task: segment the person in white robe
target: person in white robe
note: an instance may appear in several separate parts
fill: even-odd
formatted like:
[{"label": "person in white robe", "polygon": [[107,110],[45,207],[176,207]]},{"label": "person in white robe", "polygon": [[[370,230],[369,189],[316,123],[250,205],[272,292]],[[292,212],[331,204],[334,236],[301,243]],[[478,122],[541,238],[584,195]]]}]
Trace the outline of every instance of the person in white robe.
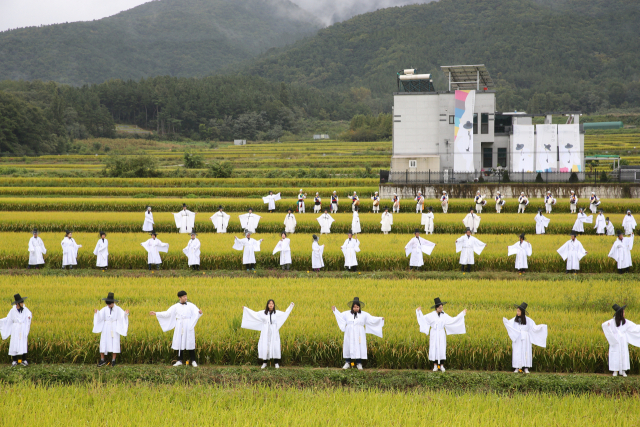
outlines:
[{"label": "person in white robe", "polygon": [[239,216],[240,223],[243,230],[247,230],[252,233],[255,233],[259,224],[261,217],[253,213],[252,208],[249,208],[248,213]]},{"label": "person in white robe", "polygon": [[634,234],[634,231],[637,224],[634,217],[632,215],[630,210],[627,210],[622,223],[622,226],[626,235],[629,235]]},{"label": "person in white robe", "polygon": [[428,208],[428,212],[427,213],[423,213],[421,223],[421,225],[424,225],[426,234],[433,234],[434,230],[434,221],[435,217],[434,216],[433,209],[430,205]]},{"label": "person in white robe", "polygon": [[599,212],[597,216],[596,217],[594,228],[596,230],[596,234],[599,235],[605,235],[605,231],[606,221],[605,217],[603,213],[603,210],[599,210]]},{"label": "person in white robe", "polygon": [[352,197],[351,195],[352,205],[352,212],[358,209],[360,203],[359,198],[357,194],[358,193],[354,191]]},{"label": "person in white robe", "polygon": [[446,358],[447,335],[466,334],[465,319],[467,309],[464,310],[455,317],[451,317],[443,311],[443,307],[446,302],[442,302],[439,298],[435,298],[434,301],[433,311],[425,315],[422,312],[422,307],[416,308],[416,314],[420,332],[429,336],[429,350],[428,359],[434,363],[433,371],[438,371],[445,372],[444,362]]},{"label": "person in white robe", "polygon": [[201,244],[197,237],[197,233],[195,229],[191,231],[189,242],[182,252],[187,256],[188,267],[195,271],[200,271],[200,266]]},{"label": "person in white robe", "polygon": [[378,192],[376,191],[372,197],[371,195],[372,205],[372,209],[373,213],[379,213],[380,205],[380,197]]},{"label": "person in white robe", "polygon": [[327,209],[325,209],[323,214],[319,217],[317,219],[318,223],[319,223],[321,228],[320,233],[323,234],[330,234],[330,232],[331,226],[334,221],[334,219],[328,214]]},{"label": "person in white robe", "polygon": [[306,193],[303,193],[303,189],[300,189],[300,191],[297,200],[298,212],[301,213],[305,213],[305,205]]},{"label": "person in white robe", "polygon": [[183,203],[182,210],[178,213],[173,213],[176,226],[180,233],[190,233],[195,225],[195,219],[196,213],[188,210],[186,204]]},{"label": "person in white robe", "polygon": [[482,213],[482,209],[483,207],[486,203],[485,199],[485,195],[481,195],[480,191],[477,191],[476,195],[474,199],[475,201],[476,211],[478,214]]},{"label": "person in white robe", "polygon": [[446,214],[448,211],[449,197],[446,191],[443,191],[440,199],[442,208],[444,213]]},{"label": "person in white robe", "polygon": [[471,265],[475,265],[474,254],[480,255],[486,246],[487,245],[471,235],[471,231],[468,227],[466,230],[466,234],[456,240],[455,244],[456,246],[456,253],[460,253],[460,263],[462,272],[471,272]]},{"label": "person in white robe", "polygon": [[577,209],[577,205],[579,200],[577,196],[573,190],[572,189],[569,200],[570,209],[570,213],[576,213]]},{"label": "person in white robe", "polygon": [[469,231],[470,229],[472,234],[476,234],[478,230],[480,224],[481,218],[477,215],[475,214],[473,209],[470,209],[469,213],[468,213],[462,221],[465,227],[469,229]]},{"label": "person in white robe", "polygon": [[339,198],[336,191],[333,191],[333,193],[331,197],[331,213],[336,213],[338,212]]},{"label": "person in white robe", "polygon": [[497,213],[501,213],[502,208],[505,204],[506,202],[504,198],[502,196],[500,192],[501,191],[497,191],[495,198],[496,210]]},{"label": "person in white robe", "polygon": [[[127,336],[129,323],[129,310],[124,310],[115,304],[120,302],[114,298],[114,293],[109,292],[107,297],[101,300],[105,302],[106,306],[99,310],[94,309],[93,333],[100,334],[99,350],[101,358],[98,364],[98,368],[110,364],[113,368],[116,364],[116,356],[121,353],[121,336]],[[109,353],[113,354],[111,362],[107,362],[105,358]]]},{"label": "person in white robe", "polygon": [[41,268],[45,263],[43,255],[47,252],[44,244],[41,238],[39,237],[37,228],[32,231],[33,236],[30,239],[28,244],[29,258],[28,268]]},{"label": "person in white robe", "polygon": [[353,211],[353,214],[351,228],[353,234],[357,234],[361,233],[361,227],[358,210],[357,206]]},{"label": "person in white robe", "polygon": [[524,233],[520,235],[519,242],[515,243],[514,245],[508,246],[508,256],[516,255],[515,264],[515,269],[521,273],[525,272],[528,268],[527,256],[528,257],[532,255],[532,247],[530,243],[526,241]]},{"label": "person in white robe", "polygon": [[197,367],[195,351],[196,346],[195,327],[199,319],[204,312],[188,300],[187,294],[184,290],[177,293],[179,301],[164,312],[157,312],[151,311],[150,315],[156,317],[163,332],[174,331],[171,349],[178,351],[176,363],[172,366],[181,366],[183,363],[183,354],[186,349],[190,355],[185,364]]},{"label": "person in white robe", "polygon": [[409,241],[405,247],[405,253],[406,257],[411,256],[409,264],[410,269],[414,269],[419,270],[424,265],[423,254],[431,255],[432,252],[436,245],[436,244],[420,237],[420,229],[415,228],[414,237]]},{"label": "person in white robe", "polygon": [[164,243],[157,238],[157,234],[154,230],[150,233],[151,237],[145,242],[140,244],[147,250],[148,254],[148,269],[151,270],[153,265],[155,265],[158,271],[162,262],[159,252],[168,253],[169,245],[168,243]]},{"label": "person in white robe", "polygon": [[144,222],[143,221],[142,231],[147,232],[151,232],[154,228],[154,221],[153,217],[152,208],[151,206],[147,206],[146,208]]},{"label": "person in white robe", "polygon": [[382,329],[384,326],[384,317],[375,317],[366,312],[362,311],[365,304],[356,297],[348,303],[350,310],[342,312],[339,312],[334,305],[332,309],[340,329],[344,333],[343,348],[343,357],[345,361],[343,369],[348,369],[355,365],[359,371],[363,369],[362,362],[367,359],[367,341],[366,334],[372,334],[382,339]]},{"label": "person in white robe", "polygon": [[29,366],[26,358],[28,351],[28,337],[32,320],[32,312],[23,304],[27,297],[21,297],[20,294],[15,294],[11,309],[6,318],[0,320],[0,334],[3,340],[10,338],[8,354],[12,357],[12,366],[16,366],[19,364],[25,366]]},{"label": "person in white robe", "polygon": [[383,213],[381,216],[381,230],[383,234],[387,234],[391,231],[391,227],[393,224],[393,216],[390,212],[389,214],[389,210],[386,206]]},{"label": "person in white robe", "polygon": [[593,214],[597,213],[599,206],[600,208],[601,203],[600,199],[596,196],[595,192],[591,192],[590,203],[590,209]]},{"label": "person in white robe", "polygon": [[632,266],[631,250],[633,249],[634,237],[634,233],[629,237],[624,237],[624,232],[620,230],[616,239],[607,257],[613,258],[616,261],[618,273],[621,274],[629,271]]},{"label": "person in white robe", "polygon": [[587,216],[583,211],[583,208],[579,208],[579,213],[577,214],[577,218],[571,230],[577,233],[583,233],[584,231],[584,224],[586,223],[590,224],[594,221],[592,215]]},{"label": "person in white robe", "polygon": [[551,191],[547,191],[547,193],[545,197],[545,205],[546,213],[549,214],[552,212],[552,208],[555,204],[556,203],[556,199],[552,197]]},{"label": "person in white robe", "polygon": [[615,234],[615,230],[614,226],[610,220],[609,217],[607,217],[605,223],[605,235],[610,236],[614,236]]},{"label": "person in white robe", "polygon": [[318,192],[316,192],[316,194],[314,198],[314,213],[320,213],[322,208],[322,206],[321,197],[320,197]]},{"label": "person in white robe", "polygon": [[286,232],[281,232],[281,239],[276,245],[273,251],[273,256],[280,251],[280,265],[283,270],[290,270],[292,262],[291,255],[290,240],[287,236]]},{"label": "person in white robe", "polygon": [[230,219],[230,215],[226,214],[223,210],[223,208],[220,204],[219,211],[212,215],[210,218],[212,221],[214,227],[218,233],[226,233]]},{"label": "person in white robe", "polygon": [[290,233],[295,233],[295,229],[297,224],[295,216],[292,212],[292,209],[288,209],[287,214],[284,220],[285,232]]},{"label": "person in white robe", "polygon": [[423,212],[424,204],[424,197],[421,192],[422,191],[418,191],[417,195],[414,199],[416,202],[416,213],[421,213]]},{"label": "person in white robe", "polygon": [[400,211],[400,199],[396,192],[394,193],[392,197],[392,212],[395,213],[399,213]]},{"label": "person in white robe", "polygon": [[360,243],[356,236],[354,238],[351,230],[347,233],[348,237],[344,243],[341,247],[345,260],[345,264],[344,265],[347,270],[355,272],[358,265],[356,253],[360,251]]},{"label": "person in white robe", "polygon": [[519,202],[518,209],[518,213],[524,213],[527,205],[529,204],[529,200],[528,199],[522,191],[518,199],[518,204]]},{"label": "person in white robe", "polygon": [[573,271],[577,273],[580,269],[579,264],[580,260],[587,254],[582,245],[576,238],[576,232],[572,230],[571,235],[571,239],[568,241],[560,248],[557,251],[566,263],[566,269],[567,275]]},{"label": "person in white robe", "polygon": [[312,249],[312,267],[313,271],[318,272],[324,267],[323,257],[324,245],[319,245],[319,240],[318,236],[314,234],[312,237],[313,238]]},{"label": "person in white robe", "polygon": [[546,233],[546,229],[549,225],[550,221],[550,219],[543,216],[542,211],[541,209],[538,209],[538,213],[535,217],[536,227],[536,234],[544,234]]},{"label": "person in white robe", "polygon": [[626,305],[622,306],[615,304],[612,307],[615,313],[613,319],[607,321],[602,324],[602,328],[605,336],[609,344],[609,370],[613,372],[613,377],[619,374],[624,377],[628,376],[625,371],[630,370],[630,365],[629,344],[640,348],[640,326],[625,318],[625,311]]},{"label": "person in white robe", "polygon": [[62,269],[68,266],[70,270],[77,265],[77,259],[78,249],[82,247],[82,245],[78,245],[72,236],[72,232],[68,230],[65,231],[65,236],[61,242],[62,252],[63,250],[62,259]]},{"label": "person in white robe", "polygon": [[263,203],[268,205],[267,208],[269,213],[275,212],[276,206],[275,207],[275,202],[281,199],[281,197],[280,193],[275,194],[271,191],[270,190],[268,195],[262,198],[263,199]]},{"label": "person in white robe", "polygon": [[532,346],[534,345],[545,348],[548,332],[547,325],[544,324],[538,325],[530,318],[526,316],[528,304],[524,302],[519,306],[515,306],[517,310],[515,317],[509,320],[503,317],[503,322],[507,331],[508,335],[512,342],[512,368],[515,368],[514,373],[523,373],[528,374],[529,370],[532,366]]},{"label": "person in white robe", "polygon": [[289,316],[294,306],[293,301],[289,306],[285,312],[277,310],[273,299],[269,299],[264,310],[265,311],[254,311],[245,306],[243,309],[243,314],[241,328],[252,330],[260,331],[260,337],[258,343],[258,357],[262,362],[261,369],[266,369],[269,360],[273,360],[275,364],[275,368],[279,369],[281,361],[281,343],[279,331]]},{"label": "person in white robe", "polygon": [[93,253],[96,257],[96,267],[101,268],[103,271],[108,269],[108,241],[106,238],[106,233],[102,231],[100,233],[100,238],[97,243]]},{"label": "person in white robe", "polygon": [[234,250],[243,251],[243,265],[247,271],[254,271],[256,267],[256,263],[255,252],[259,252],[261,243],[264,239],[256,240],[251,237],[251,233],[249,230],[245,230],[245,238],[239,239],[235,236],[235,241],[233,247]]}]

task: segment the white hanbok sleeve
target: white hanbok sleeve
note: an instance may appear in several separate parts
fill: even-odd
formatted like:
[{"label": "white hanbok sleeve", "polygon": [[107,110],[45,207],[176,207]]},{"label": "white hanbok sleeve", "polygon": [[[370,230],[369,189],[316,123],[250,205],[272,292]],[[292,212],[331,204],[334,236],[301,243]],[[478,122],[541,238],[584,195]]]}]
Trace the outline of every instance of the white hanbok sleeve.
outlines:
[{"label": "white hanbok sleeve", "polygon": [[164,333],[174,329],[176,325],[175,309],[176,309],[174,304],[169,310],[162,312],[157,312],[156,317]]},{"label": "white hanbok sleeve", "polygon": [[475,238],[472,239],[474,239],[473,244],[473,249],[476,254],[479,255],[481,254],[483,250],[486,246],[486,244]]},{"label": "white hanbok sleeve", "polygon": [[245,244],[244,239],[238,239],[236,236],[235,238],[233,248],[234,250],[243,251]]},{"label": "white hanbok sleeve", "polygon": [[255,238],[253,244],[254,248],[254,252],[259,252],[261,251],[260,246],[261,246],[261,242],[259,240],[255,240]]},{"label": "white hanbok sleeve", "polygon": [[276,311],[276,319],[278,330],[281,328],[288,318],[294,306],[290,305],[289,306],[285,312],[280,311]]},{"label": "white hanbok sleeve", "polygon": [[335,316],[339,327],[342,332],[344,332],[346,327],[346,322],[343,317],[342,313],[335,309],[333,312]]},{"label": "white hanbok sleeve", "polygon": [[94,324],[92,332],[95,333],[101,333],[103,329],[104,325],[103,311],[102,310],[98,310],[98,312],[94,313]]},{"label": "white hanbok sleeve", "polygon": [[606,338],[610,346],[617,346],[619,343],[615,333],[614,334],[613,328],[611,324],[612,320],[603,323],[602,326],[603,331]]},{"label": "white hanbok sleeve", "polygon": [[280,240],[276,245],[273,251],[273,255],[274,255],[282,250],[282,240]]},{"label": "white hanbok sleeve", "polygon": [[169,247],[169,245],[170,244],[161,242],[159,239],[156,239],[158,243],[157,246],[158,253],[159,252],[168,253]]},{"label": "white hanbok sleeve", "polygon": [[277,201],[281,200],[281,193],[276,193],[278,194],[273,195],[273,198],[274,202]]},{"label": "white hanbok sleeve", "polygon": [[623,238],[624,243],[625,241],[626,247],[630,252],[633,248],[634,240],[634,234],[633,234],[629,237],[627,237]]},{"label": "white hanbok sleeve", "polygon": [[465,317],[465,313],[464,311],[460,313],[455,317],[449,317],[445,322],[445,330],[447,335],[466,334]]},{"label": "white hanbok sleeve", "polygon": [[360,252],[360,242],[359,240],[355,240],[356,243],[355,244],[354,251],[356,252]]},{"label": "white hanbok sleeve", "polygon": [[628,343],[640,348],[640,326],[629,320],[625,320],[628,325],[626,331]]},{"label": "white hanbok sleeve", "polygon": [[416,310],[417,319],[419,326],[419,331],[424,334],[429,335],[429,333],[431,325],[427,318],[426,317],[422,312],[421,310]]},{"label": "white hanbok sleeve", "polygon": [[180,213],[173,213],[176,226],[177,229],[181,228],[182,222],[182,217]]},{"label": "white hanbok sleeve", "polygon": [[129,323],[128,318],[129,315],[122,308],[118,307],[120,310],[119,318],[117,324],[117,333],[121,335],[122,336],[127,336]]},{"label": "white hanbok sleeve", "polygon": [[510,246],[508,246],[508,256],[517,255],[518,251],[518,247],[517,249],[518,243],[515,244]]},{"label": "white hanbok sleeve", "polygon": [[383,337],[382,329],[384,325],[384,320],[382,317],[378,317],[372,316],[367,313],[362,313],[366,315],[364,321],[366,327],[364,331],[368,334],[371,334],[381,338]]},{"label": "white hanbok sleeve", "polygon": [[195,329],[196,326],[199,320],[202,315],[199,311],[198,307],[191,303],[189,303],[192,311],[194,315],[192,322],[190,326],[190,329]]},{"label": "white hanbok sleeve", "polygon": [[557,251],[560,255],[564,262],[565,261],[566,261],[568,257],[569,253],[569,249],[568,244],[569,246],[569,241],[564,244],[564,245],[560,247]]},{"label": "white hanbok sleeve", "polygon": [[590,215],[588,216],[584,218],[583,217],[583,222],[586,223],[590,224],[593,223],[593,217],[594,216]]},{"label": "white hanbok sleeve", "polygon": [[263,319],[260,319],[256,312],[244,306],[243,311],[243,315],[242,319],[241,328],[252,330],[261,331],[264,323]]},{"label": "white hanbok sleeve", "polygon": [[456,250],[456,254],[457,253],[461,252],[463,245],[463,240],[462,240],[464,236],[455,241]]},{"label": "white hanbok sleeve", "polygon": [[503,323],[507,331],[509,338],[514,342],[520,338],[520,331],[515,328],[514,325],[514,321],[515,317],[510,320],[505,319],[507,318],[503,318]]},{"label": "white hanbok sleeve", "polygon": [[11,329],[9,319],[7,318],[2,318],[4,319],[0,319],[0,335],[3,341],[10,337],[11,333]]},{"label": "white hanbok sleeve", "polygon": [[415,244],[414,241],[414,239],[411,239],[409,243],[405,246],[405,256],[407,257],[411,255],[413,248]]},{"label": "white hanbok sleeve", "polygon": [[531,343],[537,346],[545,348],[546,346],[546,342],[548,333],[546,324],[536,325],[534,321],[527,316],[527,322],[531,322],[531,327],[529,332],[530,338]]},{"label": "white hanbok sleeve", "polygon": [[436,244],[432,242],[422,238],[420,238],[421,249],[423,253],[428,254],[426,255],[431,255],[432,252],[436,245]]},{"label": "white hanbok sleeve", "polygon": [[268,204],[270,201],[271,196],[266,196],[262,197],[262,199],[264,204]]}]

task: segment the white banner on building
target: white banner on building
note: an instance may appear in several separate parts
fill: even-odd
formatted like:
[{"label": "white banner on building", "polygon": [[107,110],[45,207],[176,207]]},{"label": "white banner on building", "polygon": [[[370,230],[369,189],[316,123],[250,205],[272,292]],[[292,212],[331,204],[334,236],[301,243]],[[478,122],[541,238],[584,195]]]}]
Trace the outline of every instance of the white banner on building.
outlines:
[{"label": "white banner on building", "polygon": [[473,132],[473,116],[475,101],[475,90],[470,90],[466,91],[462,90],[455,90],[455,118],[454,141],[454,172],[470,172],[474,171],[474,155]]},{"label": "white banner on building", "polygon": [[534,172],[534,142],[535,140],[534,125],[520,125],[516,124],[513,129],[512,164],[512,172]]},{"label": "white banner on building", "polygon": [[558,142],[558,126],[554,124],[544,124],[540,125],[536,125],[536,172],[554,172],[557,170]]},{"label": "white banner on building", "polygon": [[579,124],[558,125],[558,132],[559,160],[558,170],[561,172],[579,172],[583,171],[581,159]]}]

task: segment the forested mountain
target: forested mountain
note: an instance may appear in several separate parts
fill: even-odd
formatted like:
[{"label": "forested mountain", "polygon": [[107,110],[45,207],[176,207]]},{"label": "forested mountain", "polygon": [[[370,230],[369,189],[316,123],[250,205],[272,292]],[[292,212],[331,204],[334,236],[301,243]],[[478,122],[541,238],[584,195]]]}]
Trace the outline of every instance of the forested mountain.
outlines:
[{"label": "forested mountain", "polygon": [[80,22],[19,29],[0,33],[0,79],[49,80],[76,85],[88,83],[101,83],[111,78],[132,79],[161,75],[184,76],[205,76],[214,73],[224,66],[254,57],[270,48],[285,45],[315,33],[321,24],[313,17],[287,0],[163,0],[150,2],[107,18],[90,22]]}]

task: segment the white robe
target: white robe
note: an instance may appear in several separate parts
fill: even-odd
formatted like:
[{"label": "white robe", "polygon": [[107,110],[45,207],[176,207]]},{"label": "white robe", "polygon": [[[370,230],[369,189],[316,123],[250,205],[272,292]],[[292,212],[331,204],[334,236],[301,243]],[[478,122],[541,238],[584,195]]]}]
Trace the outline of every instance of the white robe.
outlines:
[{"label": "white robe", "polygon": [[265,314],[264,310],[256,312],[244,306],[241,327],[245,329],[260,331],[261,332],[258,344],[258,358],[264,360],[277,359],[281,359],[281,342],[279,332],[280,329],[286,321],[294,306],[290,305],[285,312],[276,310],[274,314]]},{"label": "white robe", "polygon": [[96,262],[96,267],[108,267],[108,240],[100,238],[97,243],[93,253],[97,257]]},{"label": "white robe", "polygon": [[496,208],[496,212],[500,213],[503,206],[504,206],[505,202],[501,195],[497,195],[496,197],[495,195]]},{"label": "white robe", "polygon": [[366,334],[372,334],[380,338],[383,336],[382,331],[384,324],[382,317],[376,317],[372,316],[366,312],[357,313],[356,318],[350,311],[345,311],[340,313],[337,309],[333,311],[340,329],[344,333],[343,350],[343,358],[352,360],[359,359],[367,359],[367,355]]},{"label": "white robe", "polygon": [[569,240],[560,248],[557,251],[563,259],[567,263],[566,270],[579,270],[579,262],[587,253],[584,249],[581,243],[577,240]]},{"label": "white robe", "polygon": [[631,237],[625,237],[621,240],[617,238],[613,244],[608,256],[616,260],[618,269],[622,269],[627,268],[632,266],[631,249],[632,251],[634,240],[634,235],[631,235]]},{"label": "white robe", "polygon": [[614,225],[610,222],[612,221],[606,221],[605,230],[605,235],[610,236],[614,236],[615,234],[615,230]]},{"label": "white robe", "polygon": [[476,212],[478,213],[482,213],[482,209],[484,205],[482,202],[483,202],[484,198],[484,196],[476,196],[475,198]]},{"label": "white robe", "polygon": [[251,213],[246,213],[248,214],[239,215],[239,219],[243,230],[247,230],[252,233],[255,233],[259,223],[261,217],[255,214]]},{"label": "white robe", "polygon": [[128,330],[128,314],[121,308],[114,304],[113,310],[106,306],[94,314],[94,320],[93,333],[101,333],[99,349],[100,353],[120,353],[120,336],[127,336]]},{"label": "white robe", "polygon": [[178,302],[172,306],[165,312],[157,312],[156,317],[163,332],[167,332],[174,329],[172,344],[172,350],[195,350],[195,327],[199,319],[202,315],[194,304],[188,302],[184,305]]},{"label": "white robe", "polygon": [[443,195],[440,200],[443,211],[443,213],[447,213],[448,209],[448,204],[449,198],[447,195]]},{"label": "white robe", "polygon": [[544,234],[546,233],[546,229],[549,225],[551,219],[547,218],[541,214],[537,214],[535,217],[536,227],[536,234]]},{"label": "white robe", "polygon": [[291,257],[290,240],[288,237],[283,240],[279,240],[273,251],[273,255],[280,251],[280,265],[286,265],[292,263]]},{"label": "white robe", "polygon": [[434,216],[433,212],[427,212],[429,213],[424,213],[422,214],[421,225],[425,225],[425,233],[429,234],[433,234],[434,230]]},{"label": "white robe", "polygon": [[[577,205],[579,201],[580,200],[576,197],[578,196],[570,196],[570,202],[569,200],[570,206],[570,211],[571,213],[575,213],[577,209]],[[570,203],[573,201],[575,203]]]},{"label": "white robe", "polygon": [[285,232],[288,233],[295,233],[295,229],[297,224],[295,216],[291,213],[292,214],[287,214],[284,221],[285,228]]},{"label": "white robe", "polygon": [[154,224],[153,213],[148,211],[145,212],[145,217],[144,222],[142,227],[142,231],[149,232],[154,230]]},{"label": "white robe", "polygon": [[320,233],[323,234],[330,234],[330,229],[332,224],[335,220],[328,214],[324,214],[317,218],[317,220],[321,227]]},{"label": "white robe", "polygon": [[353,234],[359,234],[361,231],[361,227],[358,212],[354,211],[353,214],[351,229]]},{"label": "white robe", "polygon": [[480,223],[481,219],[478,215],[470,213],[468,213],[462,221],[465,226],[465,227],[470,228],[472,233],[475,234],[478,230]]},{"label": "white robe", "polygon": [[630,369],[629,344],[640,347],[640,327],[626,318],[626,322],[618,327],[613,319],[602,324],[602,328],[609,345],[609,371],[625,371]]},{"label": "white robe", "polygon": [[584,232],[584,229],[583,224],[586,223],[590,224],[593,222],[593,218],[590,214],[590,217],[583,213],[577,213],[577,218],[572,228],[573,231],[580,232]]},{"label": "white robe", "polygon": [[148,264],[161,264],[162,262],[159,252],[167,253],[169,248],[169,243],[164,243],[157,239],[150,238],[145,242],[140,244],[148,251]]},{"label": "white robe", "polygon": [[596,234],[604,234],[605,232],[606,220],[604,215],[600,214],[599,213],[596,218],[594,229],[596,230]]},{"label": "white robe", "polygon": [[508,256],[516,255],[515,264],[515,269],[528,269],[527,257],[532,255],[532,247],[530,243],[526,241],[520,242],[520,241],[508,247]]},{"label": "white robe", "polygon": [[188,266],[196,265],[200,265],[200,258],[201,250],[200,252],[201,244],[198,238],[189,239],[188,245],[183,249],[183,253],[187,256],[188,260]]},{"label": "white robe", "polygon": [[174,217],[176,226],[179,230],[180,233],[190,233],[194,227],[195,219],[195,213],[188,210],[183,210],[178,213],[173,213]]},{"label": "white robe", "polygon": [[634,230],[637,224],[633,216],[631,215],[626,214],[622,222],[622,226],[626,235],[630,235],[634,233]]},{"label": "white robe", "polygon": [[430,361],[439,361],[446,360],[446,335],[466,334],[465,319],[465,315],[464,311],[460,313],[454,318],[443,312],[438,316],[437,312],[433,311],[424,316],[421,310],[416,310],[417,320],[420,328],[420,332],[429,336],[429,352],[428,357]]},{"label": "white robe", "polygon": [[590,198],[590,209],[593,214],[597,213],[598,210],[600,205],[600,201],[598,197],[596,195],[595,198]]},{"label": "white robe", "polygon": [[40,237],[35,238],[32,236],[29,241],[28,249],[29,253],[29,265],[37,265],[44,264],[43,254],[46,254],[46,249],[42,240]]},{"label": "white robe", "polygon": [[229,224],[230,216],[224,212],[218,211],[210,217],[211,220],[218,233],[226,233]]},{"label": "white robe", "polygon": [[553,205],[556,200],[556,199],[551,196],[545,196],[545,208],[547,213],[551,213]]},{"label": "white robe", "polygon": [[268,204],[268,210],[275,210],[275,202],[281,199],[280,192],[276,194],[268,195],[262,198],[264,203],[264,204]]},{"label": "white robe", "polygon": [[547,325],[536,325],[532,319],[526,316],[526,326],[515,322],[515,317],[509,320],[503,317],[503,322],[507,330],[509,337],[512,342],[512,367],[518,369],[532,367],[532,344],[545,348],[548,333],[547,329]]},{"label": "white robe", "polygon": [[463,265],[474,265],[474,252],[479,255],[481,254],[483,250],[487,245],[476,238],[471,236],[464,235],[455,241],[456,247],[456,253],[460,252],[460,259],[459,263]]},{"label": "white robe", "polygon": [[407,256],[411,255],[409,266],[412,267],[420,267],[424,265],[423,258],[423,253],[430,255],[435,247],[435,244],[423,238],[419,237],[413,237],[408,243],[405,247],[405,255]]},{"label": "white robe", "polygon": [[316,269],[323,268],[324,266],[323,257],[324,245],[320,245],[316,242],[314,241],[312,245],[312,268]]},{"label": "white robe", "polygon": [[18,311],[15,305],[14,305],[9,312],[6,318],[0,320],[0,328],[2,340],[6,340],[7,338],[11,337],[8,354],[11,356],[16,356],[28,353],[28,339],[32,318],[32,314],[29,309],[24,306],[22,312]]},{"label": "white robe", "polygon": [[381,216],[381,231],[383,232],[387,232],[391,231],[391,226],[393,223],[393,216],[392,214],[388,212],[384,212]]},{"label": "white robe", "polygon": [[62,266],[66,266],[70,265],[72,266],[77,265],[77,257],[78,249],[82,247],[82,245],[78,245],[73,238],[69,238],[65,237],[61,242],[63,252],[62,261]]},{"label": "white robe", "polygon": [[235,238],[233,249],[240,251],[243,251],[243,264],[256,264],[255,252],[260,252],[260,246],[261,242],[254,239],[245,237],[241,239]]},{"label": "white robe", "polygon": [[345,241],[341,248],[345,258],[345,262],[344,267],[351,267],[358,265],[356,254],[358,252],[360,252],[360,241],[353,238],[349,239],[348,237]]}]

